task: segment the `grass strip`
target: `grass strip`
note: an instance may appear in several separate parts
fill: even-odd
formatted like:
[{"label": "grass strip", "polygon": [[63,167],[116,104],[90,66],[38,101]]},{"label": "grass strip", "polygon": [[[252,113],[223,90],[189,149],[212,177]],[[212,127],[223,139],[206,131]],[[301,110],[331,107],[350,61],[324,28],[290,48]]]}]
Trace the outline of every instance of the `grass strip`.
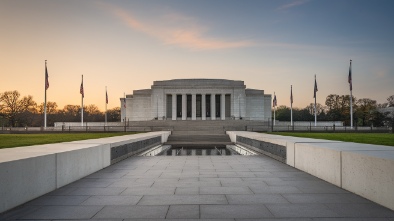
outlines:
[{"label": "grass strip", "polygon": [[73,141],[91,139],[103,138],[117,136],[134,134],[137,132],[118,132],[114,133],[65,133],[43,134],[0,134],[0,149],[4,148],[8,148],[26,146],[44,144],[56,143]]},{"label": "grass strip", "polygon": [[310,138],[321,139],[332,140],[360,143],[371,144],[381,145],[394,146],[394,134],[390,133],[307,133],[287,132],[275,132],[269,134],[273,134],[287,136],[301,137]]}]

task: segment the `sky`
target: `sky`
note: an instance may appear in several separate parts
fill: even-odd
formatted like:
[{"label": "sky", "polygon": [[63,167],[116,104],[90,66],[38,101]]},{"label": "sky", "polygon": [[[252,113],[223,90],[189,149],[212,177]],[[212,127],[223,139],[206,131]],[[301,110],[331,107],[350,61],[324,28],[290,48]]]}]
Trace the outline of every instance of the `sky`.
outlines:
[{"label": "sky", "polygon": [[109,1],[77,0],[58,1],[50,0],[0,0],[0,92],[18,90],[22,96],[32,95],[37,104],[44,102],[45,64],[46,59],[49,78],[48,101],[55,101],[61,109],[66,104],[81,105],[80,87],[82,74],[84,78],[85,105],[94,104],[104,111],[106,86],[109,99],[108,108],[119,107],[124,93],[132,94],[134,90],[150,88],[154,81],[184,78],[206,78],[242,80],[248,88],[264,90],[266,94],[276,94],[278,105],[290,106],[290,88],[293,84],[294,107],[303,108],[313,102],[314,78],[316,74],[318,88],[317,102],[323,104],[328,94],[346,95],[350,93],[348,81],[349,63],[352,58],[353,94],[357,99],[370,98],[382,104],[394,91],[394,0],[249,0],[245,1],[227,0],[113,0]]}]

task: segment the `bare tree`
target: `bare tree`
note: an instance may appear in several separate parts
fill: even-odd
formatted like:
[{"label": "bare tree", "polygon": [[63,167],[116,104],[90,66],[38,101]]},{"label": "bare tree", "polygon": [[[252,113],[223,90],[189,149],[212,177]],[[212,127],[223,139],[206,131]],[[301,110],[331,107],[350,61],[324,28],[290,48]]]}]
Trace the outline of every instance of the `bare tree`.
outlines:
[{"label": "bare tree", "polygon": [[[32,96],[22,97],[24,98],[20,99],[20,94],[19,92],[15,90],[16,91],[7,91],[1,94],[0,95],[0,102],[2,107],[1,111],[4,117],[9,120],[11,126],[17,126],[17,120],[21,120],[26,116],[27,112],[35,114],[36,107],[37,105],[35,101],[34,101]],[[17,118],[20,117],[21,119]]]}]

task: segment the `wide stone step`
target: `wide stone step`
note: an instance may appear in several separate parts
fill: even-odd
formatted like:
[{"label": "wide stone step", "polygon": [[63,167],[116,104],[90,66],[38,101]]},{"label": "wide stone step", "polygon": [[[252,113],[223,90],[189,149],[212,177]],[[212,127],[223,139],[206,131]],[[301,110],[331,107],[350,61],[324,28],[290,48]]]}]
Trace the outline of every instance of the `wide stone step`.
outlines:
[{"label": "wide stone step", "polygon": [[167,142],[231,142],[231,141],[228,135],[191,135],[193,136],[187,135],[170,135]]},{"label": "wide stone step", "polygon": [[225,135],[225,131],[221,130],[212,130],[206,129],[208,130],[197,130],[199,131],[185,130],[186,131],[176,130],[172,131],[172,135],[187,135],[191,136],[196,135]]}]

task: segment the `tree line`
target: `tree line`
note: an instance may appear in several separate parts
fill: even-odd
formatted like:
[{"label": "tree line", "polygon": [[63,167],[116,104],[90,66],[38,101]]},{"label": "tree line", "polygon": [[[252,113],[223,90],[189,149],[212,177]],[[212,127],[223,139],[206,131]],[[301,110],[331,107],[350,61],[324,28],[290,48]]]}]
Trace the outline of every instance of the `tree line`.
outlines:
[{"label": "tree line", "polygon": [[[367,98],[357,99],[353,96],[352,98],[353,102],[353,118],[354,125],[361,126],[374,126],[379,127],[381,126],[392,125],[394,118],[394,113],[380,111],[384,108],[389,107],[394,107],[394,95],[392,95],[387,98],[387,102],[382,104],[378,104],[377,101]],[[316,103],[317,121],[342,121],[346,125],[350,125],[350,95],[341,95],[331,94],[326,97],[325,105]],[[297,108],[293,108],[293,121],[314,121],[314,103],[312,103],[303,109]],[[276,120],[283,121],[291,121],[291,112],[289,107],[282,105],[277,108],[276,113]]]},{"label": "tree line", "polygon": [[[24,126],[36,127],[43,126],[44,116],[44,103],[38,104],[34,101],[32,95],[21,97],[20,92],[16,91],[5,91],[4,93],[0,93],[0,126],[26,127]],[[54,126],[54,122],[77,122],[81,120],[81,105],[65,105],[62,110],[58,106],[56,102],[47,101],[47,126]],[[84,113],[83,117],[85,122],[105,122],[105,113],[99,110],[98,106],[91,104],[84,106]],[[116,107],[111,109],[107,110],[107,122],[120,122],[120,107]]]},{"label": "tree line", "polygon": [[[22,127],[27,126],[36,127],[43,126],[44,116],[44,103],[38,104],[34,101],[31,95],[21,97],[20,92],[16,91],[6,91],[0,94],[0,126],[7,126]],[[387,102],[379,105],[377,101],[367,98],[357,99],[353,96],[354,125],[363,126],[378,126],[392,125],[394,120],[394,113],[383,112],[378,110],[387,107],[394,107],[394,95],[387,97]],[[318,121],[341,121],[350,126],[350,95],[341,95],[331,94],[326,97],[325,105],[319,104],[316,105]],[[55,122],[77,122],[81,120],[81,105],[65,105],[62,109],[58,108],[58,103],[49,101],[47,104],[47,126],[53,126]],[[105,113],[99,110],[96,105],[91,104],[84,106],[84,121],[89,122],[105,122]],[[293,121],[314,121],[314,104],[312,103],[303,109],[297,108],[293,108]],[[283,121],[290,121],[291,116],[289,107],[282,105],[277,108],[276,113],[276,120]],[[120,122],[120,106],[107,110],[107,122]]]}]

